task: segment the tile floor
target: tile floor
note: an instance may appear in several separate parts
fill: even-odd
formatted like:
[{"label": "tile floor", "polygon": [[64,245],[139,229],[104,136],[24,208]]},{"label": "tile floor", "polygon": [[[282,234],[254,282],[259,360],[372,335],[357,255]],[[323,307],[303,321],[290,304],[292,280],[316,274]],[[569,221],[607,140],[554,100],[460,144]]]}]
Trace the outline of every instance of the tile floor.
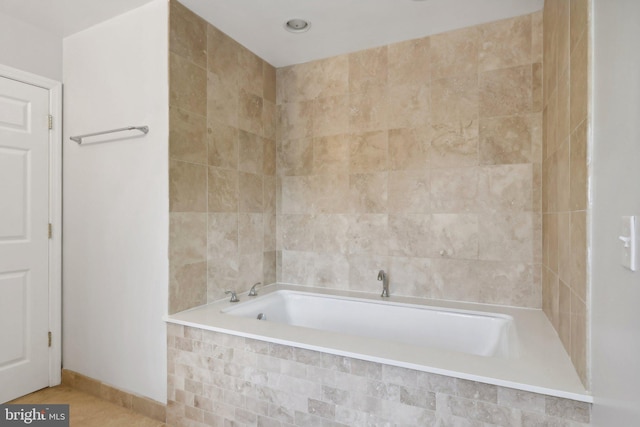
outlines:
[{"label": "tile floor", "polygon": [[123,426],[140,427],[166,427],[166,424],[162,423],[106,401],[64,385],[51,388],[47,388],[17,399],[8,403],[55,404],[70,404],[70,427],[119,427]]}]

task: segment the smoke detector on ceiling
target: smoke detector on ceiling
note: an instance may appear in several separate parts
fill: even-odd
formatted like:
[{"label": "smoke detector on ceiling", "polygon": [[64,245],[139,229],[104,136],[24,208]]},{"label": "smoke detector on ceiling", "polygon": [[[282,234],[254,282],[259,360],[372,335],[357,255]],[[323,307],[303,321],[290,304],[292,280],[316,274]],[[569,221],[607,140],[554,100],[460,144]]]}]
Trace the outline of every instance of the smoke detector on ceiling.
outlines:
[{"label": "smoke detector on ceiling", "polygon": [[285,29],[290,32],[295,33],[300,33],[305,32],[309,30],[311,26],[310,22],[306,20],[298,18],[294,18],[287,21],[284,25]]}]

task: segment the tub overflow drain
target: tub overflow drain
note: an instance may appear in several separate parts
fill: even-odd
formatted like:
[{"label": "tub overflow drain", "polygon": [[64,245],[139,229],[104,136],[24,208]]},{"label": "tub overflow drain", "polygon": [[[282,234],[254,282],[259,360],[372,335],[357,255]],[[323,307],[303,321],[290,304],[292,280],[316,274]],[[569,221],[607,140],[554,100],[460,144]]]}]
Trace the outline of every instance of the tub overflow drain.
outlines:
[{"label": "tub overflow drain", "polygon": [[257,315],[257,319],[260,320],[266,320],[266,315],[264,313],[260,313]]}]

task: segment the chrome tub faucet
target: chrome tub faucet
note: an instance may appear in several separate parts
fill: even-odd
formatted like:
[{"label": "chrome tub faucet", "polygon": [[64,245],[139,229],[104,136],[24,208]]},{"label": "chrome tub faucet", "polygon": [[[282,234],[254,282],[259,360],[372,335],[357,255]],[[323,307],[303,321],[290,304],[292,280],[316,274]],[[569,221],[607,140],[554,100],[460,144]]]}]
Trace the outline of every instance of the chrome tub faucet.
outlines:
[{"label": "chrome tub faucet", "polygon": [[377,277],[377,280],[383,282],[383,288],[382,292],[381,297],[389,297],[389,286],[388,277],[384,270],[380,270]]},{"label": "chrome tub faucet", "polygon": [[223,293],[227,294],[231,294],[230,302],[234,303],[239,301],[239,299],[237,296],[235,291],[227,290]]},{"label": "chrome tub faucet", "polygon": [[256,282],[251,288],[248,294],[248,296],[257,296],[258,294],[256,290],[256,287],[259,285],[261,285],[261,282]]}]

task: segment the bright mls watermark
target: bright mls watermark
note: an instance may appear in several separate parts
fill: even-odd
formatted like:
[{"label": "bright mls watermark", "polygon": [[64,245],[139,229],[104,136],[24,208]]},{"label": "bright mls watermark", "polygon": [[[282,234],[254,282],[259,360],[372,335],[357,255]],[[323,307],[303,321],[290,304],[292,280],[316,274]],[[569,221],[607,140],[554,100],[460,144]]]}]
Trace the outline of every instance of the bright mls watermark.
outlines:
[{"label": "bright mls watermark", "polygon": [[6,404],[0,406],[0,427],[11,426],[65,427],[69,427],[69,404],[53,404],[47,405],[37,404]]}]

